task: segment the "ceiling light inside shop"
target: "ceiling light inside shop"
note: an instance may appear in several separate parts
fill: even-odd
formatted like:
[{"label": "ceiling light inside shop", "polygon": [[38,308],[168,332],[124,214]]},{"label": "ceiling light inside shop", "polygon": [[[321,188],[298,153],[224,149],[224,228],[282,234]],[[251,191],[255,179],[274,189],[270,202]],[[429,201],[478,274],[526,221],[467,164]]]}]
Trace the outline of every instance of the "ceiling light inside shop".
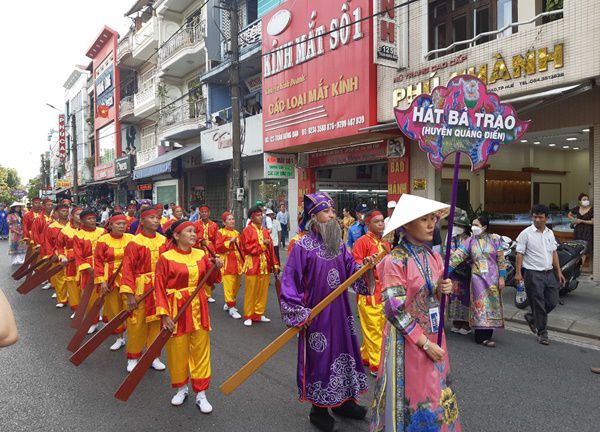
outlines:
[{"label": "ceiling light inside shop", "polygon": [[347,192],[354,193],[365,193],[370,191],[368,190],[349,190],[351,189],[347,190]]},{"label": "ceiling light inside shop", "polygon": [[371,190],[371,192],[376,193],[386,193],[389,191],[386,189],[384,190]]},{"label": "ceiling light inside shop", "polygon": [[578,147],[574,147],[573,150],[580,150],[580,148]]},{"label": "ceiling light inside shop", "polygon": [[548,145],[550,146],[548,147],[554,147],[557,145],[552,143]]},{"label": "ceiling light inside shop", "polygon": [[569,149],[571,147],[567,145],[566,145],[561,148],[565,149]]},{"label": "ceiling light inside shop", "polygon": [[533,143],[534,145],[538,145],[541,144],[540,141],[534,141]]},{"label": "ceiling light inside shop", "polygon": [[343,192],[343,189],[321,189],[322,192],[332,193],[333,192]]},{"label": "ceiling light inside shop", "polygon": [[522,138],[521,143],[526,143],[529,141],[525,139],[523,139]]},{"label": "ceiling light inside shop", "polygon": [[575,137],[570,137],[565,140],[567,141],[577,141],[577,138]]},{"label": "ceiling light inside shop", "polygon": [[591,130],[588,128],[584,128],[586,129],[582,129],[582,132],[588,132]]}]

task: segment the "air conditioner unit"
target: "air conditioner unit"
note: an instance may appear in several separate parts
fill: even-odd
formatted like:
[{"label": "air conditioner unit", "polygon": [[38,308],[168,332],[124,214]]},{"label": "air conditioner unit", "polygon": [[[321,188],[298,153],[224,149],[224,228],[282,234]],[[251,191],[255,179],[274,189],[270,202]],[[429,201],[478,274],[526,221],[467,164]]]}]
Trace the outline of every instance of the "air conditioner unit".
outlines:
[{"label": "air conditioner unit", "polygon": [[301,168],[308,168],[309,166],[309,154],[307,153],[298,153],[297,164],[298,167]]}]

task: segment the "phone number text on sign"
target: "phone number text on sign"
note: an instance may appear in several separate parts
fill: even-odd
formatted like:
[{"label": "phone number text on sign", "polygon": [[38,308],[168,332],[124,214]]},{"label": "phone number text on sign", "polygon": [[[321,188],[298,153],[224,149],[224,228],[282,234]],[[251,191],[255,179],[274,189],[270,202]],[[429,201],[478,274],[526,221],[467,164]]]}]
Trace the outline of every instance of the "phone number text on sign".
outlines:
[{"label": "phone number text on sign", "polygon": [[306,128],[301,128],[283,133],[265,136],[265,143],[269,143],[278,142],[299,137],[300,136],[309,136],[332,131],[365,124],[365,115],[353,117],[346,119],[340,120],[336,122],[328,122]]}]

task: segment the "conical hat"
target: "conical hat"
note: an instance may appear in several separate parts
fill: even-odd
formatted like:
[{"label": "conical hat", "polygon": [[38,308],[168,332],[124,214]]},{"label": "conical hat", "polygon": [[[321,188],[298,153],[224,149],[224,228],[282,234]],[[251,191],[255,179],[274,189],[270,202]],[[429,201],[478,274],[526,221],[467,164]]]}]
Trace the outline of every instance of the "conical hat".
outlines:
[{"label": "conical hat", "polygon": [[431,213],[450,208],[449,205],[436,201],[405,193],[400,198],[387,225],[383,234],[384,236],[389,233],[413,221]]},{"label": "conical hat", "polygon": [[24,205],[23,203],[19,202],[13,202],[10,207],[10,208],[14,207],[19,206],[23,207]]}]

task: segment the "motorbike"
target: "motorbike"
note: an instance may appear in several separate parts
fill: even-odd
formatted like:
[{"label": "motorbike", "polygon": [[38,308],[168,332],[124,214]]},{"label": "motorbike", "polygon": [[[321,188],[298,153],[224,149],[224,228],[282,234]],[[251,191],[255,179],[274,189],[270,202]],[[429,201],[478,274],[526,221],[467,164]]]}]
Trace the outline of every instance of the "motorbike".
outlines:
[{"label": "motorbike", "polygon": [[[557,251],[562,272],[567,282],[560,287],[559,294],[561,298],[578,288],[579,283],[578,278],[580,277],[583,258],[587,251],[587,242],[583,240],[572,240],[559,243]],[[516,242],[506,236],[502,236],[502,249],[504,250],[507,261],[507,272],[506,285],[516,287],[514,305],[520,309],[525,309],[530,305],[523,284],[518,287],[514,279],[516,263]],[[522,269],[523,276],[527,270]]]}]

